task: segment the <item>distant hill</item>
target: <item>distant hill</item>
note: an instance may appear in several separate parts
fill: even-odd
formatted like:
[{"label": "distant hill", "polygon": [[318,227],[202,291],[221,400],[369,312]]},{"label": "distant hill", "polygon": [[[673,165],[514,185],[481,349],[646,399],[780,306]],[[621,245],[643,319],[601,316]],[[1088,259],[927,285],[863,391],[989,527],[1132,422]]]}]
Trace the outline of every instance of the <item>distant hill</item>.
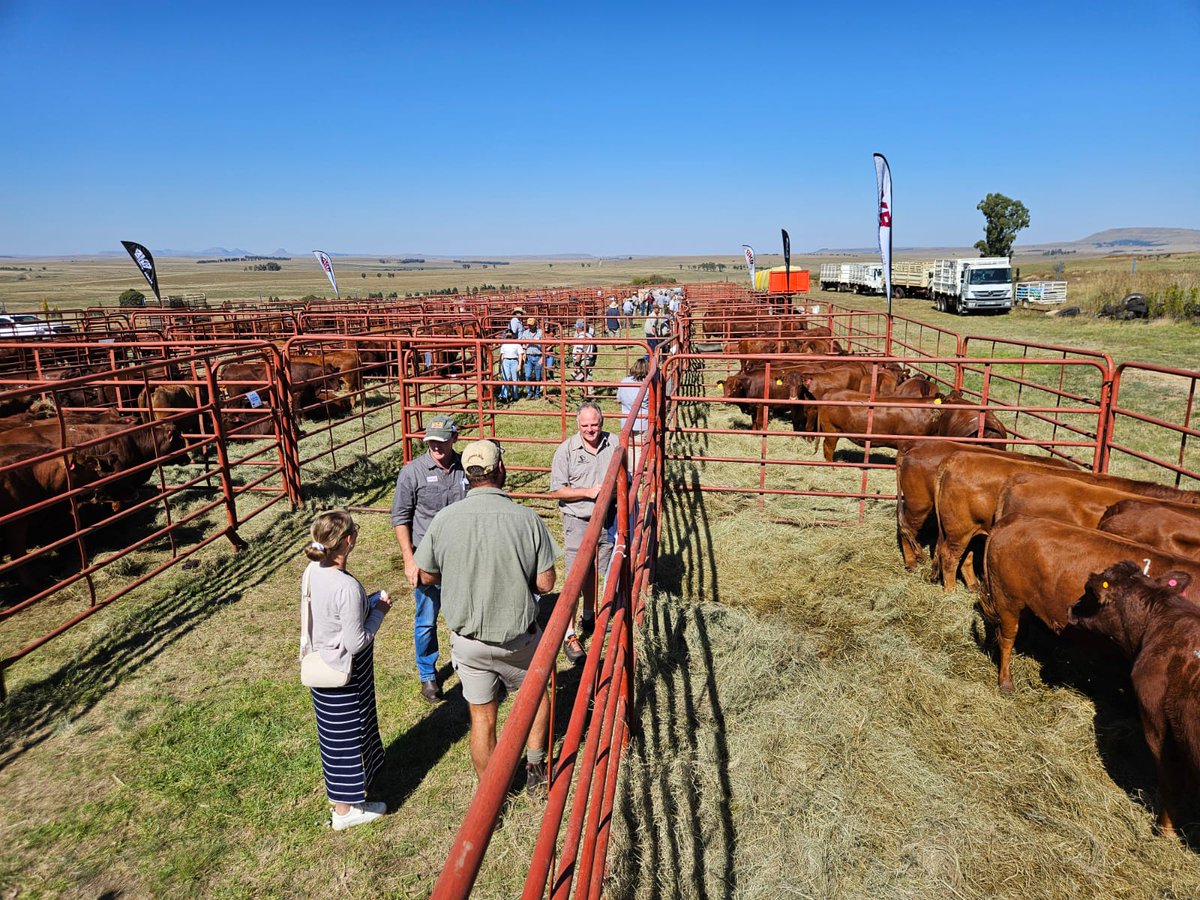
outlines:
[{"label": "distant hill", "polygon": [[[1200,252],[1200,229],[1143,227],[1105,229],[1077,240],[1034,244],[1017,243],[1013,249],[1016,256],[1071,254],[1078,256],[1102,256],[1115,253],[1171,253]],[[913,257],[917,256],[960,255],[974,256],[978,252],[970,247],[896,247],[895,252],[897,256]],[[878,249],[872,248],[824,248],[812,251],[811,255],[835,256],[842,255],[853,256],[878,254]]]}]

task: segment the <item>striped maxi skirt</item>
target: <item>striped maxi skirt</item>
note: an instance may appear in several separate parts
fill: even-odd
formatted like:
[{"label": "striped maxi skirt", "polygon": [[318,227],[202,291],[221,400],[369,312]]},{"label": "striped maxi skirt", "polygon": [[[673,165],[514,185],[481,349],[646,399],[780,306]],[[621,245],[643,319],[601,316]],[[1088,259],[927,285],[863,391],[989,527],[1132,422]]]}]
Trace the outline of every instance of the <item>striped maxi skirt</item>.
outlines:
[{"label": "striped maxi skirt", "polygon": [[358,803],[365,800],[366,789],[384,761],[384,751],[378,725],[373,670],[373,644],[353,657],[350,682],[343,688],[311,688],[316,717],[322,767],[329,801],[337,803]]}]

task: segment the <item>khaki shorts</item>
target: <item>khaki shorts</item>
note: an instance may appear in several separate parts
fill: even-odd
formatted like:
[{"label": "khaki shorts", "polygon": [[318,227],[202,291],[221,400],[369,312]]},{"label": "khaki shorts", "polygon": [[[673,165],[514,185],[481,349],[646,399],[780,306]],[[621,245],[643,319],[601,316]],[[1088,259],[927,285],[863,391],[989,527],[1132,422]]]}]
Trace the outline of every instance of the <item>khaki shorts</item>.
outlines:
[{"label": "khaki shorts", "polygon": [[525,633],[504,644],[486,643],[451,632],[451,662],[461,682],[464,697],[470,704],[485,705],[499,698],[501,684],[511,694],[519,689],[533,658],[542,634],[540,627],[535,624],[533,633]]},{"label": "khaki shorts", "polygon": [[[563,515],[564,529],[564,556],[566,571],[569,572],[583,540],[584,535],[590,523],[589,520],[580,519],[569,515]],[[608,540],[607,531],[601,531],[597,551],[598,572],[602,580],[606,576],[613,553],[614,544]]]}]

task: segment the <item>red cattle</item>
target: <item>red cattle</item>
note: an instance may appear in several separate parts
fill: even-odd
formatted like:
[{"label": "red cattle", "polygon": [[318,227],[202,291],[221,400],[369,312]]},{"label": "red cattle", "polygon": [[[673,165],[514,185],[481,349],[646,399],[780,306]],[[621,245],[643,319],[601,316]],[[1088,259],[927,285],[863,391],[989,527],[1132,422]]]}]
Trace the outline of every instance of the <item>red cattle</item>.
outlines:
[{"label": "red cattle", "polygon": [[1136,562],[1123,561],[1087,578],[1087,597],[1071,608],[1070,624],[1109,636],[1132,662],[1131,677],[1146,741],[1157,765],[1160,799],[1159,831],[1166,836],[1174,836],[1176,824],[1181,822],[1186,800],[1200,772],[1200,608],[1183,596],[1195,576],[1187,571],[1166,571],[1153,578],[1143,575]]},{"label": "red cattle", "polygon": [[1067,469],[1075,468],[1072,463],[1048,457],[1037,457],[995,449],[983,444],[965,444],[949,441],[918,441],[906,445],[898,455],[896,468],[897,486],[897,525],[898,539],[906,568],[911,571],[924,556],[922,534],[934,510],[934,491],[938,468],[951,454],[959,452],[988,452]]},{"label": "red cattle", "polygon": [[[941,404],[941,399],[894,397],[879,397],[870,405],[870,395],[855,391],[834,391],[826,395],[825,400],[847,402],[854,405],[836,406],[820,406],[818,413],[818,430],[827,434],[824,440],[824,458],[832,463],[838,441],[842,436],[861,447],[869,441],[874,448],[885,447],[896,448],[903,442],[931,434],[939,411],[934,404]],[[870,437],[861,437],[870,431]],[[922,406],[913,408],[914,403]]]},{"label": "red cattle", "polygon": [[1012,476],[1002,488],[997,502],[995,517],[999,519],[1009,514],[1018,514],[1054,520],[1093,529],[1097,529],[1101,519],[1109,507],[1126,499],[1141,498],[1142,495],[1106,485],[1043,473],[1026,473]]},{"label": "red cattle", "polygon": [[1153,500],[1138,497],[1121,500],[1105,511],[1098,524],[1099,530],[1119,535],[1128,539],[1160,548],[1164,551],[1189,558],[1200,559],[1200,506]]},{"label": "red cattle", "polygon": [[[70,489],[83,487],[112,471],[100,458],[85,451],[71,451],[49,459],[33,461],[54,450],[41,443],[6,442],[0,445],[0,519],[54,498],[62,498]],[[1,527],[2,545],[0,555],[7,552],[14,561],[26,556],[29,544],[28,537],[30,526],[36,524],[40,533],[44,532],[48,518],[56,514],[59,505],[54,504],[27,515],[16,515]],[[28,587],[33,587],[33,576],[27,567],[19,567],[20,580]]]},{"label": "red cattle", "polygon": [[1010,663],[1022,613],[1028,609],[1057,634],[1067,625],[1070,608],[1082,598],[1089,574],[1126,559],[1135,559],[1149,567],[1151,575],[1178,569],[1200,578],[1200,565],[1109,534],[1047,520],[1016,515],[1006,517],[995,524],[984,553],[986,589],[980,597],[980,607],[987,618],[998,625],[1000,660],[998,679],[1000,689],[1007,694],[1013,691]]},{"label": "red cattle", "polygon": [[[1200,501],[1200,494],[1180,491],[1157,484],[1080,471],[1074,472],[1024,460],[973,454],[954,454],[940,465],[935,484],[935,507],[938,523],[938,549],[934,569],[935,579],[940,576],[946,591],[953,590],[960,564],[974,538],[987,535],[996,519],[996,509],[1003,487],[1012,476],[1019,474],[1049,474],[1126,491],[1130,493],[1196,503]],[[969,588],[977,588],[973,565],[962,565],[962,575]]]}]

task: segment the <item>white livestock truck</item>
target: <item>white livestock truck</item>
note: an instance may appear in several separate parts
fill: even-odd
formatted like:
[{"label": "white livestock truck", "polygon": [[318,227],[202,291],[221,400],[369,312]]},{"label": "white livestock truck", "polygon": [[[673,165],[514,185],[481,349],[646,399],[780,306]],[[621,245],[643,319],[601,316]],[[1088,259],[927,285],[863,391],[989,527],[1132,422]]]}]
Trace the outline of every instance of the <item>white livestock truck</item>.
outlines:
[{"label": "white livestock truck", "polygon": [[923,260],[919,261],[892,261],[892,281],[894,297],[901,299],[906,297],[923,296],[929,296],[934,266],[934,260]]},{"label": "white livestock truck", "polygon": [[835,291],[850,290],[850,274],[851,264],[827,264],[821,264],[819,272],[819,282],[821,290]]},{"label": "white livestock truck", "polygon": [[1011,263],[1007,257],[981,257],[977,258],[943,259],[935,260],[931,285],[931,294],[939,311],[963,314],[976,311],[994,311],[1006,313],[1012,308],[1013,296]]}]

